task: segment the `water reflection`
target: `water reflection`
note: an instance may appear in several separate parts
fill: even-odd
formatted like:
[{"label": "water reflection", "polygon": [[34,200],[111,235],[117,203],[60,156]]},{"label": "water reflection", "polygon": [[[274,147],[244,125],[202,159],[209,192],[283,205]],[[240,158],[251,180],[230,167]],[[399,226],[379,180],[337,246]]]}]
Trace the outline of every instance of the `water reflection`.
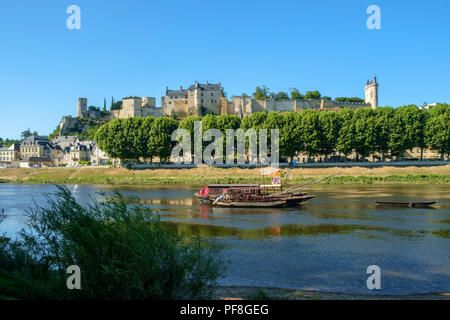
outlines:
[{"label": "water reflection", "polygon": [[[224,247],[223,255],[231,261],[230,270],[220,283],[226,285],[270,286],[301,289],[313,288],[330,291],[369,293],[365,285],[367,265],[380,264],[384,277],[382,290],[378,294],[399,294],[450,291],[450,242],[449,238],[450,206],[450,186],[445,185],[433,186],[338,186],[318,185],[308,191],[316,194],[316,198],[297,208],[248,209],[244,208],[217,208],[199,203],[193,195],[199,188],[184,187],[180,188],[168,187],[71,185],[69,189],[73,191],[78,201],[85,204],[91,197],[102,199],[100,192],[111,193],[118,189],[130,202],[139,202],[158,212],[167,228],[177,232],[205,237],[215,241]],[[44,205],[42,192],[54,192],[56,188],[50,185],[26,185],[0,184],[0,205],[8,216],[0,226],[0,232],[12,236],[24,225],[23,210],[35,202]],[[415,208],[377,207],[373,201],[381,199],[400,200],[441,200],[434,208]]]}]

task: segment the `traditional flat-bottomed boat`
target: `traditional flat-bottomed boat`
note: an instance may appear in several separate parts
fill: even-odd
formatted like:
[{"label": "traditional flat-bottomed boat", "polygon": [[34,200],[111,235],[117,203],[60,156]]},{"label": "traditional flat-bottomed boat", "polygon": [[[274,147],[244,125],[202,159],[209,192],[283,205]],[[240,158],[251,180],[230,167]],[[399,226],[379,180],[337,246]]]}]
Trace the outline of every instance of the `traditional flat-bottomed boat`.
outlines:
[{"label": "traditional flat-bottomed boat", "polygon": [[305,186],[319,182],[329,178],[328,176],[301,186],[295,186],[284,190],[282,189],[280,176],[281,170],[274,168],[261,168],[263,178],[265,169],[272,177],[272,184],[268,185],[264,184],[264,177],[262,180],[263,184],[214,184],[206,186],[194,195],[203,203],[207,203],[214,206],[227,207],[265,208],[282,207],[287,207],[301,205],[302,203],[315,197],[316,196],[299,190]]},{"label": "traditional flat-bottomed boat", "polygon": [[377,200],[374,202],[378,205],[400,206],[406,206],[411,208],[414,207],[427,207],[435,204],[439,202],[440,201],[397,201],[381,200]]},{"label": "traditional flat-bottomed boat", "polygon": [[236,184],[232,185],[208,185],[194,195],[202,202],[216,206],[227,207],[283,207],[299,205],[303,202],[316,197],[305,192],[282,192],[278,186],[275,187],[271,185],[241,185]]}]

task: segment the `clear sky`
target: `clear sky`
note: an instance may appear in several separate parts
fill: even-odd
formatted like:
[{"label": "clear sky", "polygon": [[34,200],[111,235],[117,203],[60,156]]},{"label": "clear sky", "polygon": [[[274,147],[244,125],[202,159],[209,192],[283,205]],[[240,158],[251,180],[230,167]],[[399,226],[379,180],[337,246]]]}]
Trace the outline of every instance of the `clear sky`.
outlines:
[{"label": "clear sky", "polygon": [[[167,87],[189,86],[196,80],[203,82],[221,82],[229,96],[244,93],[252,94],[256,85],[265,85],[275,92],[295,87],[301,91],[316,90],[327,96],[364,96],[363,88],[366,81],[376,75],[379,82],[379,104],[392,106],[450,101],[450,1],[446,0],[343,0],[285,1],[242,0],[112,1],[87,0],[29,1],[2,1],[0,8],[0,137],[19,138],[21,132],[29,127],[41,134],[50,134],[64,115],[76,115],[76,102],[78,97],[88,97],[88,105],[102,106],[105,97],[109,108],[112,95],[117,100],[130,95],[156,97],[158,107]],[[81,8],[81,30],[70,30],[66,27],[67,7],[74,4]],[[368,5],[377,4],[381,10],[381,30],[369,30],[366,25]]]}]

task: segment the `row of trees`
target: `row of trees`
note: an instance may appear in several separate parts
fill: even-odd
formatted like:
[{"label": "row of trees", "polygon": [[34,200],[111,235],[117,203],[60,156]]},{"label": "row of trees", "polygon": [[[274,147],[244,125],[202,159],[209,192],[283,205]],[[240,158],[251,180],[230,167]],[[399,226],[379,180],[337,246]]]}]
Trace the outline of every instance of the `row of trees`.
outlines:
[{"label": "row of trees", "polygon": [[0,137],[0,147],[10,147],[12,144],[19,143],[22,141],[18,139],[12,139],[6,138],[4,139]]},{"label": "row of trees", "polygon": [[[270,92],[269,88],[265,86],[257,86],[254,93],[252,95],[254,99],[261,99],[266,100],[272,98],[276,100],[289,100],[314,99],[318,99],[333,100],[328,96],[322,96],[320,92],[316,90],[314,91],[307,91],[304,95],[296,88],[290,88],[289,92],[283,91],[277,92]],[[364,102],[364,99],[356,97],[338,97],[334,99],[337,102]],[[244,93],[240,96],[249,96]]]},{"label": "row of trees", "polygon": [[171,140],[171,136],[173,131],[178,128],[178,121],[168,117],[162,117],[158,118],[148,117],[144,118],[136,117],[135,118],[119,119],[115,119],[102,126],[96,131],[95,140],[100,149],[104,151],[110,156],[114,158],[127,159],[138,159],[142,157],[151,160],[156,156],[165,161],[169,159],[174,144]]},{"label": "row of trees", "polygon": [[[290,93],[283,91],[277,93],[269,91],[271,90],[266,86],[257,86],[254,93],[252,95],[254,99],[261,99],[265,100],[273,98],[273,99],[278,100],[289,99],[293,100],[304,99],[320,99],[322,98],[331,100],[331,97],[322,97],[319,91],[309,91],[304,94],[300,93],[299,89],[293,88],[290,89]],[[244,93],[240,96],[249,96]]]},{"label": "row of trees", "polygon": [[405,151],[418,147],[422,149],[428,148],[439,152],[442,158],[450,153],[450,105],[442,104],[428,110],[421,110],[415,105],[404,106],[394,109],[389,107],[373,109],[369,108],[351,109],[343,109],[339,111],[324,111],[306,110],[300,113],[294,112],[281,113],[271,112],[260,112],[241,119],[233,115],[207,115],[203,117],[189,117],[179,122],[169,117],[116,119],[99,128],[95,137],[99,147],[113,157],[124,159],[152,158],[156,156],[163,160],[167,161],[176,142],[171,141],[172,132],[179,127],[191,132],[192,140],[195,121],[201,121],[203,131],[213,128],[218,129],[225,135],[225,130],[242,128],[244,131],[253,128],[258,132],[261,129],[279,129],[280,158],[292,158],[298,153],[306,153],[309,157],[318,156],[328,157],[337,151],[346,157],[354,151],[360,157],[366,157],[374,153],[384,155],[389,154],[398,158],[403,158]]}]

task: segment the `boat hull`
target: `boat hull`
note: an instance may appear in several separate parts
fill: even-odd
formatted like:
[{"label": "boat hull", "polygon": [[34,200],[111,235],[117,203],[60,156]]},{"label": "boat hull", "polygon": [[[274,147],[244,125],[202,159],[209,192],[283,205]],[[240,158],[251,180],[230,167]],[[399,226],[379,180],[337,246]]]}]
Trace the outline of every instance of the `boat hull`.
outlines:
[{"label": "boat hull", "polygon": [[214,204],[215,206],[224,207],[228,207],[249,208],[268,208],[281,207],[285,207],[286,205],[286,201],[282,201],[260,202],[244,202],[226,201],[222,202],[220,201]]},{"label": "boat hull", "polygon": [[302,204],[302,202],[306,201],[315,197],[314,195],[304,196],[295,198],[291,198],[275,200],[251,201],[218,201],[212,205],[223,207],[230,207],[251,208],[263,208],[286,207],[290,207],[297,206]]},{"label": "boat hull", "polygon": [[378,205],[394,206],[413,207],[427,207],[435,204],[439,202],[437,201],[420,202],[414,201],[409,201],[411,202],[405,201],[376,201],[374,202]]}]

